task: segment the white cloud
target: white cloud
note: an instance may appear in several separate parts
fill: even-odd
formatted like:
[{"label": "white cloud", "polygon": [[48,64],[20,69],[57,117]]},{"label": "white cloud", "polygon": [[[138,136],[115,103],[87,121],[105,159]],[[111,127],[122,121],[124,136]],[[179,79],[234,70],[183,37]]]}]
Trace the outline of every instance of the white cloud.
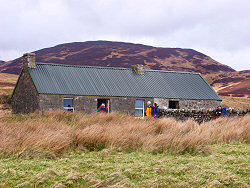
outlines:
[{"label": "white cloud", "polygon": [[250,52],[248,47],[250,43],[250,23],[248,20],[250,13],[250,1],[246,0],[188,0],[146,0],[94,0],[90,1],[84,0],[21,0],[0,0],[0,59],[9,60],[21,55],[24,52],[36,50],[47,47],[66,42],[93,40],[110,40],[134,42],[165,47],[174,47],[193,48],[199,51],[208,52],[207,55],[222,63],[229,65],[238,70],[245,69],[249,69],[249,65],[248,61]]}]

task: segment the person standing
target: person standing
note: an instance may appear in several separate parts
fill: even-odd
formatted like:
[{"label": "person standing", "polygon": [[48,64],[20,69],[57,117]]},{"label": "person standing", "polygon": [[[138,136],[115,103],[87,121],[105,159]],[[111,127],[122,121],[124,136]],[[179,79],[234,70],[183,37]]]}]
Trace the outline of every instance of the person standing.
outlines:
[{"label": "person standing", "polygon": [[228,117],[228,112],[225,106],[223,106],[222,109],[222,117]]},{"label": "person standing", "polygon": [[146,116],[152,116],[152,109],[151,102],[149,101],[147,102],[146,111]]},{"label": "person standing", "polygon": [[159,106],[158,108],[157,103],[154,103],[153,106],[153,117],[159,117],[160,113],[159,115]]},{"label": "person standing", "polygon": [[222,107],[220,106],[218,106],[216,110],[216,119],[221,116],[222,112]]}]

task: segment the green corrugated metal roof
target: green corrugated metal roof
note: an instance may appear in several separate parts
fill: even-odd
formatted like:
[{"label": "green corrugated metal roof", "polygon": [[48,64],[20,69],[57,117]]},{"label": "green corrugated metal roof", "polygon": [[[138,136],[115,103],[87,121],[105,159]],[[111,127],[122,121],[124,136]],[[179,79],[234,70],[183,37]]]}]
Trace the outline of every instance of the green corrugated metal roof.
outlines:
[{"label": "green corrugated metal roof", "polygon": [[181,72],[165,71],[145,70],[144,75],[138,75],[130,68],[97,67],[56,64],[44,63],[37,63],[36,68],[29,68],[29,71],[39,94],[64,94],[77,95],[100,96],[134,97],[138,97],[182,99],[198,99],[221,100],[217,94],[204,79],[199,73],[191,73]]}]

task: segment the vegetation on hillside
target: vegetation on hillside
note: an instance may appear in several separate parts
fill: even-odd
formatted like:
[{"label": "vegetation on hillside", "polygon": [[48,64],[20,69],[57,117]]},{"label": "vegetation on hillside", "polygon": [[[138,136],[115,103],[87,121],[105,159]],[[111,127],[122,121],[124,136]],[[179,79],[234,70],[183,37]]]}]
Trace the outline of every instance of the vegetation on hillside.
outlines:
[{"label": "vegetation on hillside", "polygon": [[11,94],[12,92],[18,77],[18,75],[8,74],[4,73],[0,73],[0,109],[3,108],[9,108]]},{"label": "vegetation on hillside", "polygon": [[[174,71],[189,72],[198,72],[202,74],[210,84],[220,95],[238,97],[250,97],[248,88],[250,87],[250,70],[240,71],[236,71],[230,67],[222,64],[212,59],[206,55],[191,49],[171,48],[159,48],[138,44],[120,42],[102,41],[89,41],[87,42],[78,42],[62,44],[56,46],[35,51],[37,62],[66,64],[77,65],[120,67],[130,67],[135,64],[140,64],[144,65],[145,69]],[[4,73],[19,74],[22,67],[22,58],[20,58],[0,64],[0,72]]]},{"label": "vegetation on hillside", "polygon": [[99,114],[85,115],[67,112],[50,112],[42,114],[35,113],[28,115],[0,113],[0,187],[84,187],[206,187],[249,187],[250,125],[250,117],[234,118],[222,118],[199,125],[193,121],[178,122],[173,119],[164,118],[160,119],[140,119],[121,114]]},{"label": "vegetation on hillside", "polygon": [[0,131],[0,152],[5,155],[18,154],[18,156],[41,155],[49,156],[51,158],[63,155],[65,152],[77,149],[93,151],[101,150],[107,148],[122,151],[131,151],[142,150],[154,153],[162,153],[166,152],[175,153],[211,153],[208,144],[221,143],[249,143],[250,139],[250,117],[248,116],[241,118],[222,118],[204,123],[200,125],[191,120],[184,122],[177,121],[169,118],[155,119],[140,119],[121,114],[98,114],[84,115],[76,113],[62,112],[48,112],[44,114],[35,113],[28,115],[6,115],[1,118]]},{"label": "vegetation on hillside", "polygon": [[220,96],[222,99],[222,104],[229,108],[230,107],[234,107],[236,109],[250,109],[250,98],[236,97],[224,96]]},{"label": "vegetation on hillside", "polygon": [[18,78],[18,75],[9,74],[5,73],[0,73],[0,95],[10,95],[12,92],[16,82]]}]

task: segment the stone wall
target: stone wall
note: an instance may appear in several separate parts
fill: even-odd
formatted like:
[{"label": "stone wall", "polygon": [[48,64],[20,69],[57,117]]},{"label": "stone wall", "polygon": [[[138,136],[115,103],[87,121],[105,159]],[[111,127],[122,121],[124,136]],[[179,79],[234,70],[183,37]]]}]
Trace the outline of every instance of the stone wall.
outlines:
[{"label": "stone wall", "polygon": [[160,109],[168,109],[169,107],[169,99],[154,98],[154,103],[158,103],[156,104],[158,105]]},{"label": "stone wall", "polygon": [[[190,110],[186,110],[182,109],[182,110],[177,109],[173,110],[169,109],[167,110],[160,110],[160,117],[169,117],[174,118],[177,120],[185,121],[186,120],[191,119],[196,121],[199,123],[200,123],[212,120],[217,118],[215,110],[194,110],[196,109]],[[237,116],[241,117],[243,116],[250,115],[250,109],[241,110],[237,109],[238,110],[228,110],[228,116],[224,116],[225,117],[233,117]],[[223,116],[219,116],[222,117],[224,117]]]},{"label": "stone wall", "polygon": [[34,84],[29,73],[27,69],[23,69],[17,82],[17,84],[14,90],[13,96],[12,96],[11,100],[12,112],[15,113],[28,113],[33,112],[37,110],[39,110],[39,96]]},{"label": "stone wall", "polygon": [[63,106],[64,102],[63,104],[64,100],[63,102],[64,97],[61,95],[53,95],[42,94],[38,95],[40,96],[40,111],[44,111],[59,110],[63,110]]},{"label": "stone wall", "polygon": [[135,114],[135,100],[137,99],[133,98],[112,98],[111,101],[111,111],[114,112],[121,112],[126,113],[131,115]]},{"label": "stone wall", "polygon": [[136,100],[144,100],[144,109],[146,106],[147,101],[151,101],[152,104],[154,102],[153,98],[125,98],[119,97],[115,97],[111,99],[111,108],[112,112],[123,112],[132,115],[136,114],[135,113],[135,106]]},{"label": "stone wall", "polygon": [[97,100],[100,99],[108,99],[109,101],[109,106],[110,112],[123,112],[132,115],[136,114],[135,113],[135,101],[138,100],[144,100],[144,102],[145,106],[147,101],[151,101],[153,104],[153,98],[136,98],[116,97],[112,97],[90,96],[84,96],[62,95],[56,95],[40,94],[40,110],[42,111],[59,110],[63,110],[64,100],[64,98],[73,98],[73,102],[74,110],[77,112],[81,112],[89,114],[97,111]]},{"label": "stone wall", "polygon": [[[84,96],[62,95],[50,95],[40,94],[40,110],[44,111],[51,110],[63,110],[63,106],[64,98],[73,98],[74,107],[75,111],[79,112],[90,113],[96,112],[97,108],[97,99],[109,99],[109,108],[111,112],[122,112],[127,113],[131,115],[135,114],[135,100],[144,100],[145,107],[147,102],[147,101],[151,101],[152,105],[155,101],[158,104],[160,109],[168,109],[169,105],[169,99],[149,98],[136,98],[116,97],[112,97],[90,96]],[[211,110],[216,109],[220,102],[221,101],[207,100],[178,100],[180,108],[181,109]]]},{"label": "stone wall", "polygon": [[67,95],[62,95],[44,94],[40,94],[40,110],[43,111],[60,110],[64,110],[64,98],[73,98],[73,106],[75,111],[80,112],[91,113],[96,111],[97,107],[97,101],[96,97],[81,96]]},{"label": "stone wall", "polygon": [[97,108],[97,97],[91,96],[78,96],[74,98],[74,105],[75,105],[74,107],[77,112],[91,113],[96,112]]},{"label": "stone wall", "polygon": [[179,101],[180,109],[189,109],[206,110],[213,110],[217,108],[221,103],[221,101],[211,100],[184,100],[182,99]]},{"label": "stone wall", "polygon": [[221,101],[211,100],[193,100],[175,99],[164,99],[156,98],[155,97],[154,102],[157,103],[160,109],[169,109],[169,101],[178,101],[179,103],[179,109],[189,109],[206,110],[213,110],[217,108],[221,103]]}]

